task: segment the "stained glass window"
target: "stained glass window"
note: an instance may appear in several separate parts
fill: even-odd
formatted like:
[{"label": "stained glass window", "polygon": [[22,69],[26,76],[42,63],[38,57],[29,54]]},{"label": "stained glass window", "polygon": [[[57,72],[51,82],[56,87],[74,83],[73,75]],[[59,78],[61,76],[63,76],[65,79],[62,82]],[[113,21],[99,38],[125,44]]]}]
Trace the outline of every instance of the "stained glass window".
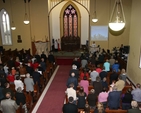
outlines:
[{"label": "stained glass window", "polygon": [[63,18],[64,22],[63,20],[64,28],[63,27],[64,30],[64,34],[65,38],[67,36],[73,36],[77,37],[78,31],[77,32],[78,28],[77,30],[78,26],[78,18],[77,13],[75,9],[72,5],[67,5],[69,6],[65,9]]}]

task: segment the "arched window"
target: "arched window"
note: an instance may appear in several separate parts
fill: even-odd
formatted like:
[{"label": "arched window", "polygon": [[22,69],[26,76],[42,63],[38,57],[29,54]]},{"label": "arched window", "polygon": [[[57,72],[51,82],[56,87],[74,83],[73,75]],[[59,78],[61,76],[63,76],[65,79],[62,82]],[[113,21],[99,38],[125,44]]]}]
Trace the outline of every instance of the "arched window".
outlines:
[{"label": "arched window", "polygon": [[11,35],[10,22],[9,16],[7,12],[3,9],[2,9],[0,13],[0,24],[1,30],[2,40],[2,44],[5,45],[12,45]]},{"label": "arched window", "polygon": [[64,31],[64,35],[65,37],[68,36],[73,36],[77,37],[78,35],[78,17],[77,13],[75,9],[72,5],[67,5],[69,6],[65,9],[63,17],[64,21],[63,19],[64,28],[63,26]]}]

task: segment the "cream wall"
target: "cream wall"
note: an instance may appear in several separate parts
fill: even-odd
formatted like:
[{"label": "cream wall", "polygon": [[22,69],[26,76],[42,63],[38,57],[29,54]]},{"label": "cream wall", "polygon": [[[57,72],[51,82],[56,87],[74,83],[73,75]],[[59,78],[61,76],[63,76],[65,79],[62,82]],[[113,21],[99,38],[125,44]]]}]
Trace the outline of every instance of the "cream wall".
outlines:
[{"label": "cream wall", "polygon": [[[13,15],[13,19],[16,27],[16,30],[14,31],[12,31],[12,39],[13,45],[11,46],[4,46],[5,49],[7,49],[11,48],[13,51],[16,47],[19,50],[23,48],[26,49],[32,48],[31,47],[31,40],[35,40],[36,41],[40,40],[43,41],[45,40],[45,36],[48,37],[48,21],[47,4],[47,0],[42,0],[42,2],[41,2],[38,0],[31,0],[30,5],[29,3],[30,13],[30,20],[31,20],[29,25],[26,25],[23,23],[25,10],[24,0],[11,0],[12,4]],[[0,0],[0,9],[5,8],[8,13],[11,20],[11,13],[10,0],[6,0],[6,2],[4,3]],[[21,35],[22,41],[22,43],[17,43],[17,35]],[[28,4],[27,7],[28,9]]]},{"label": "cream wall", "polygon": [[[20,49],[24,48],[25,49],[31,48],[31,40],[35,40],[37,41],[39,40],[44,41],[47,36],[49,39],[49,31],[48,25],[52,23],[54,27],[53,19],[48,22],[48,10],[47,6],[48,0],[31,0],[30,5],[30,13],[31,20],[29,25],[25,25],[23,24],[24,14],[24,1],[22,0],[10,0],[12,1],[13,11],[13,15],[14,19],[13,19],[17,28],[15,31],[12,31],[13,45],[11,46],[4,46],[4,48],[9,49],[9,48],[13,49],[17,48]],[[110,49],[114,47],[115,46],[120,46],[121,44],[128,45],[129,41],[130,18],[131,14],[131,10],[132,0],[122,0],[124,8],[124,10],[126,18],[126,27],[124,31],[121,35],[116,36],[109,33],[109,40],[107,41],[96,41],[97,46],[98,44],[102,46],[101,47],[106,49],[108,48]],[[90,14],[90,25],[108,25],[110,14],[111,14],[111,10],[113,7],[114,0],[97,0],[97,16],[99,20],[96,24],[91,21],[94,8],[93,6],[94,4],[94,0],[89,0],[91,1],[90,6],[91,13]],[[82,10],[83,9],[79,7],[81,6],[77,4],[77,5],[80,9],[81,13],[81,15],[84,15],[84,17],[82,17],[81,34],[81,39],[82,37],[81,43],[85,45],[85,41],[89,38],[89,25],[89,21],[88,17],[89,17],[88,13],[86,14],[86,11]],[[60,33],[59,28],[60,30],[60,26],[61,25],[57,24],[57,28],[53,27],[52,26],[50,30],[52,35],[53,33],[54,35],[50,37],[51,38],[53,37],[58,38],[58,37]],[[3,3],[2,0],[0,2],[0,9],[5,8],[10,15],[10,4],[8,0],[6,0],[6,3]],[[21,35],[23,43],[17,43],[17,35]],[[60,6],[57,13],[61,10]],[[56,12],[55,10],[55,14],[56,16]]]},{"label": "cream wall", "polygon": [[139,67],[139,62],[141,50],[141,21],[140,23],[141,17],[140,13],[141,9],[141,0],[133,0],[132,3],[131,22],[130,27],[131,25],[130,29],[130,33],[129,31],[130,36],[129,39],[130,51],[128,61],[127,69],[129,77],[133,80],[134,83],[141,83],[141,69]]},{"label": "cream wall", "polygon": [[[109,31],[109,37],[108,41],[96,41],[96,44],[101,46],[101,48],[107,49],[111,49],[116,46],[117,47],[119,47],[121,44],[128,45],[129,41],[129,37],[130,23],[131,10],[132,0],[122,0],[124,10],[126,21],[126,26],[124,32],[122,34],[118,35],[115,32],[111,34]],[[97,0],[96,5],[97,11],[96,9],[97,13],[97,18],[99,19],[97,23],[93,23],[91,20],[90,23],[91,25],[95,26],[99,26],[99,25],[101,26],[106,25],[108,26],[109,21],[111,14],[114,4],[115,0]],[[94,6],[94,0],[91,0],[91,16],[90,20],[92,19],[92,17],[94,9],[93,4]]]},{"label": "cream wall", "polygon": [[[56,39],[58,39],[63,36],[60,35],[60,28],[61,30],[60,24],[61,26],[60,21],[60,14],[63,7],[67,2],[68,1],[65,1],[63,2],[58,5],[51,11],[51,15],[49,16],[50,18],[50,29],[51,27],[50,32],[50,37]],[[81,31],[80,29],[81,33],[81,37],[80,35],[81,39],[81,44],[86,44],[86,40],[90,39],[89,38],[89,14],[86,9],[79,4],[75,2],[72,2],[79,8],[81,19],[80,17],[81,21],[81,27],[80,25],[81,29],[80,27]]]}]

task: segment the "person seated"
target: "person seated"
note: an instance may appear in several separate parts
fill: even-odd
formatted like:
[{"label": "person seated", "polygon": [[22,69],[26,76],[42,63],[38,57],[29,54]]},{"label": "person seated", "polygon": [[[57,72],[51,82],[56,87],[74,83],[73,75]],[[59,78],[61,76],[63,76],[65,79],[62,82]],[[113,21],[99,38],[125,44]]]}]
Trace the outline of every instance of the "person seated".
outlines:
[{"label": "person seated", "polygon": [[131,93],[131,89],[128,89],[125,94],[122,94],[122,109],[125,110],[131,109],[131,102],[133,98]]},{"label": "person seated", "polygon": [[87,100],[90,107],[90,109],[95,109],[97,100],[97,94],[96,94],[94,89],[91,89],[90,92],[87,97]]},{"label": "person seated", "polygon": [[77,99],[78,97],[77,103],[77,107],[80,109],[84,109],[85,108],[86,100],[87,95],[86,94],[84,91],[84,88],[82,87],[80,87],[79,92],[77,94]]},{"label": "person seated", "polygon": [[139,110],[138,105],[139,104],[135,101],[132,101],[131,103],[132,109],[128,109],[128,111],[126,112],[131,113],[141,113],[141,110]]},{"label": "person seated", "polygon": [[112,70],[116,70],[114,71],[119,72],[119,66],[120,66],[118,62],[118,60],[116,60],[114,64],[112,66]]},{"label": "person seated", "polygon": [[84,88],[84,92],[88,95],[88,93],[89,81],[88,82],[86,75],[85,77],[84,75],[83,80],[80,81],[79,85]]},{"label": "person seated", "polygon": [[98,102],[97,105],[96,110],[95,108],[94,113],[105,113],[105,111],[102,103]]},{"label": "person seated", "polygon": [[74,102],[72,101],[74,101],[73,97],[69,97],[68,102],[69,103],[64,104],[62,109],[63,113],[78,113],[78,110],[77,105],[73,104]]},{"label": "person seated", "polygon": [[108,105],[109,109],[118,109],[120,106],[120,98],[121,92],[119,91],[117,91],[117,87],[115,85],[112,90],[112,92],[109,92],[108,99]]},{"label": "person seated", "polygon": [[101,102],[103,104],[104,108],[104,110],[107,106],[107,100],[109,92],[106,92],[106,88],[104,87],[101,93],[99,93],[98,98],[98,102]]},{"label": "person seated", "polygon": [[20,87],[18,87],[16,92],[15,95],[17,105],[20,105],[22,102],[22,108],[24,108],[25,112],[26,113],[27,113],[26,99],[26,97],[24,93],[22,92],[22,88]]}]

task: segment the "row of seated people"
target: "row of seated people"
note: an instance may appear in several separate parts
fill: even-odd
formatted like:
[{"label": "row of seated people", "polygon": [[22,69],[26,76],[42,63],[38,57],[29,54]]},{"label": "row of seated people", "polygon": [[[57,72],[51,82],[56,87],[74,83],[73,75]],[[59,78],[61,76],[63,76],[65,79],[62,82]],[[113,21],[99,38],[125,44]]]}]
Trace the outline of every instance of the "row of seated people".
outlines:
[{"label": "row of seated people", "polygon": [[[129,113],[130,113],[132,107],[138,108],[137,103],[140,104],[141,100],[141,98],[137,93],[138,89],[141,94],[140,84],[137,84],[137,88],[131,91],[131,89],[132,87],[128,85],[127,87],[126,82],[126,78],[122,77],[123,73],[120,74],[122,75],[117,76],[118,80],[114,80],[111,85],[108,86],[108,91],[106,86],[105,88],[105,84],[103,86],[103,79],[101,82],[101,77],[106,78],[107,78],[108,73],[110,73],[110,75],[112,75],[111,72],[107,72],[105,70],[105,77],[101,76],[100,77],[101,73],[96,72],[96,70],[95,68],[87,73],[79,73],[79,70],[77,70],[77,66],[73,65],[72,68],[74,69],[70,70],[70,76],[68,79],[67,83],[67,87],[68,87],[66,91],[67,96],[66,98],[69,102],[63,106],[63,113],[69,113],[67,109],[67,105],[69,106],[71,103],[73,103],[77,109],[75,112],[73,110],[73,113],[75,113],[80,112],[82,108],[83,110],[87,108],[89,106],[90,111],[91,109],[91,113],[95,112],[96,113],[101,113],[110,112],[110,110],[115,110],[115,112],[118,111],[127,112],[127,109]],[[136,113],[141,112],[139,109],[135,109]],[[133,105],[134,106],[131,106],[131,102],[136,104]],[[115,70],[114,74],[115,73],[118,75]],[[82,76],[83,74],[83,78],[82,80]],[[95,78],[95,80],[93,79],[91,78]],[[73,98],[73,102],[72,102],[72,98]],[[106,84],[106,81],[104,81],[105,82]]]},{"label": "row of seated people", "polygon": [[[7,113],[13,112],[14,113],[24,113],[31,112],[33,108],[40,96],[45,87],[49,80],[55,68],[56,67],[52,61],[50,61],[46,56],[46,61],[45,63],[44,58],[41,57],[40,62],[36,62],[38,61],[34,58],[34,60],[32,63],[30,58],[29,60],[28,58],[28,62],[23,62],[21,61],[18,56],[16,61],[12,59],[11,59],[4,64],[4,67],[2,63],[0,67],[0,99],[1,103],[0,106],[0,110],[2,110],[2,112]],[[9,103],[14,103],[12,104],[7,104]],[[17,108],[17,112],[16,110]]]}]

